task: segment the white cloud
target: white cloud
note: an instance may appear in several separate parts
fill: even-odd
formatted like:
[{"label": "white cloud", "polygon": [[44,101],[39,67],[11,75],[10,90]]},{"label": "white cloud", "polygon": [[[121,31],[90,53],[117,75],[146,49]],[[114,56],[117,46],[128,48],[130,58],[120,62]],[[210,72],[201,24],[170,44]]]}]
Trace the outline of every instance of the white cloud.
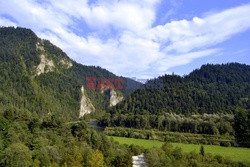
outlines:
[{"label": "white cloud", "polygon": [[[129,0],[100,0],[90,3],[86,0],[75,0],[74,2],[67,0],[56,1],[48,0],[41,4],[36,1],[26,0],[22,0],[22,4],[17,0],[10,0],[6,1],[0,1],[0,14],[8,14],[18,22],[14,23],[6,18],[0,16],[0,26],[8,26],[6,25],[14,26],[16,25],[30,28],[36,32],[41,38],[49,39],[53,43],[60,47],[72,58],[80,63],[90,65],[99,65],[119,75],[123,75],[132,77],[149,76],[157,76],[166,73],[170,68],[181,65],[187,64],[198,58],[212,55],[220,52],[220,49],[216,48],[216,44],[220,43],[232,37],[234,34],[242,32],[250,28],[250,21],[248,18],[250,14],[250,5],[241,6],[205,16],[204,18],[195,17],[191,20],[184,20],[174,21],[153,27],[155,25],[157,5],[160,0],[143,0],[139,1]],[[81,36],[73,30],[72,27],[77,28],[83,28]],[[86,27],[78,26],[84,23]]]},{"label": "white cloud", "polygon": [[0,26],[12,26],[16,27],[16,23],[13,22],[9,20],[4,18],[0,18]]},{"label": "white cloud", "polygon": [[228,39],[233,35],[240,32],[250,28],[250,22],[249,18],[250,12],[250,5],[242,6],[224,11],[220,13],[216,13],[206,17],[202,18],[195,17],[190,21],[187,20],[175,21],[168,23],[162,26],[158,26],[151,29],[152,34],[152,39],[160,41],[168,41],[171,43],[165,47],[165,52],[174,51],[181,53],[189,52],[194,49],[198,49],[204,47],[212,46]]},{"label": "white cloud", "polygon": [[164,58],[160,61],[158,61],[159,65],[157,70],[160,72],[165,72],[169,69],[173,67],[174,67],[187,64],[194,60],[195,59],[207,56],[212,55],[216,53],[219,53],[217,52],[221,50],[219,49],[204,49],[204,50],[181,54],[177,56],[175,55],[169,55],[169,56]]}]

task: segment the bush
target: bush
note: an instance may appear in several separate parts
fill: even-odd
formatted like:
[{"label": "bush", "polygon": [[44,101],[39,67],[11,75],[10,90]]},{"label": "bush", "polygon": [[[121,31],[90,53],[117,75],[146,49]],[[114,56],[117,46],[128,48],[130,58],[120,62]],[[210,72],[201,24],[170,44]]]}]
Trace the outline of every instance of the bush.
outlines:
[{"label": "bush", "polygon": [[213,140],[212,145],[220,145],[220,142],[218,141],[214,141]]},{"label": "bush", "polygon": [[218,155],[214,156],[214,158],[218,163],[222,163],[223,161],[223,157],[221,155]]},{"label": "bush", "polygon": [[229,147],[231,146],[231,143],[227,141],[221,141],[220,144],[220,146]]}]

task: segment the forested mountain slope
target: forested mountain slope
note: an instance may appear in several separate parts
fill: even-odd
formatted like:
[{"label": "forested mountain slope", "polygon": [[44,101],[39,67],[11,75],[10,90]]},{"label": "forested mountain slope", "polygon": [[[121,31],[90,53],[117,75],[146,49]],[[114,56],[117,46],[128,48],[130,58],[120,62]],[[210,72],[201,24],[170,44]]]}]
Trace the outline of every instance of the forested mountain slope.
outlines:
[{"label": "forested mountain slope", "polygon": [[[166,75],[150,81],[145,85],[145,89],[137,90],[121,103],[110,109],[104,117],[100,120],[99,124],[103,126],[121,126],[148,129],[153,129],[172,131],[213,134],[234,134],[233,127],[233,115],[237,110],[250,110],[250,66],[236,63],[230,63],[232,64],[214,65],[204,65],[199,69],[195,70],[188,75],[183,77],[176,75]],[[156,85],[160,85],[160,89],[155,89]]]},{"label": "forested mountain slope", "polygon": [[166,75],[158,78],[158,79],[149,81],[148,85],[156,83],[163,82],[163,87],[159,89],[150,89],[147,85],[145,89],[138,90],[133,93],[122,103],[113,108],[114,111],[119,111],[122,113],[133,113],[138,114],[147,111],[152,114],[158,114],[166,112],[189,115],[193,113],[232,113],[232,111],[237,105],[245,108],[249,107],[250,89],[250,66],[236,63],[230,63],[232,64],[214,65],[203,65],[201,68],[194,71],[188,75],[183,77],[176,75]]},{"label": "forested mountain slope", "polygon": [[[112,73],[99,67],[89,66],[85,66],[77,63],[70,59],[63,51],[46,40],[39,39],[31,30],[22,28],[16,28],[10,27],[6,28],[2,27],[0,30],[0,110],[4,110],[10,108],[21,110],[28,110],[36,113],[40,115],[46,115],[49,113],[63,114],[64,116],[78,118],[79,116],[79,109],[82,115],[97,110],[103,110],[110,106],[110,100],[112,95],[116,98],[121,99],[128,95],[133,90],[128,90],[124,89],[120,90],[115,90],[115,93],[108,90],[86,90],[86,77],[95,77],[98,79],[106,79],[110,78],[115,79],[119,77]],[[124,78],[121,78],[133,85],[138,84],[135,81]]]},{"label": "forested mountain slope", "polygon": [[[132,166],[132,153],[129,147],[121,146],[110,139],[102,133],[98,133],[93,129],[89,128],[88,124],[83,120],[78,120],[78,118],[86,113],[103,110],[111,106],[112,98],[114,106],[118,99],[126,97],[133,89],[128,90],[124,89],[120,90],[92,90],[86,89],[86,77],[95,77],[98,79],[119,78],[111,72],[99,67],[81,65],[71,60],[63,51],[46,40],[40,40],[30,29],[8,27],[10,28],[0,28],[0,166],[89,166],[125,166],[122,164],[127,164],[127,166]],[[125,79],[124,87],[129,81],[132,86],[137,84],[137,82],[120,77],[120,79]]]}]

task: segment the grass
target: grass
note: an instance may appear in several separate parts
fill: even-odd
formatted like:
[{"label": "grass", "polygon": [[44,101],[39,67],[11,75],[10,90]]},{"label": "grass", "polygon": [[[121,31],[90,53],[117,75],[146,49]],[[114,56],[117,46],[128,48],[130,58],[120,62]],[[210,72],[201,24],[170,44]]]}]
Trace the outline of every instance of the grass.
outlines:
[{"label": "grass", "polygon": [[[214,155],[220,155],[225,157],[229,157],[233,160],[236,161],[250,161],[250,149],[246,148],[226,147],[217,146],[213,145],[204,145],[205,153],[210,153]],[[149,148],[156,147],[160,147],[165,143],[163,142],[152,140],[139,139],[120,137],[114,137],[112,136],[113,139],[121,144],[126,144],[130,145],[132,144],[136,145],[141,146],[147,149]],[[185,152],[190,152],[194,150],[197,152],[199,152],[200,148],[201,145],[189,144],[177,143],[173,143],[171,144],[175,147],[180,147]]]}]

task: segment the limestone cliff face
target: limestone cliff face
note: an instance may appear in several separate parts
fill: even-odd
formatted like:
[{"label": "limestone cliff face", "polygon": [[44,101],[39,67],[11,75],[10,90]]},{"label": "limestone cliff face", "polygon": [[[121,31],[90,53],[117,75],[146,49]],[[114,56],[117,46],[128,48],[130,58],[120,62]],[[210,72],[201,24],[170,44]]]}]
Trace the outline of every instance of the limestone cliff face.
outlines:
[{"label": "limestone cliff face", "polygon": [[79,117],[85,116],[83,115],[88,114],[96,110],[95,109],[95,108],[92,104],[90,100],[86,95],[84,91],[84,87],[82,85],[81,90],[81,92],[82,96],[80,102],[80,104]]},{"label": "limestone cliff face", "polygon": [[60,62],[60,64],[64,66],[64,67],[68,69],[69,68],[73,66],[72,62],[71,61],[66,59],[62,59]]},{"label": "limestone cliff face", "polygon": [[118,95],[115,91],[116,90],[111,89],[113,90],[110,90],[110,107],[117,105],[117,104],[123,100],[123,96],[122,95]]},{"label": "limestone cliff face", "polygon": [[38,76],[44,73],[46,73],[54,71],[55,67],[53,60],[49,60],[46,56],[44,52],[45,51],[44,47],[42,43],[38,42],[36,45],[36,50],[41,52],[42,54],[40,56],[40,64],[36,67],[36,71],[35,75]]},{"label": "limestone cliff face", "polygon": [[37,66],[36,71],[36,75],[38,76],[42,74],[42,73],[46,73],[54,71],[55,67],[53,60],[49,60],[43,53],[41,56],[40,54],[40,60],[41,60],[39,65]]},{"label": "limestone cliff face", "polygon": [[66,58],[61,59],[59,62],[54,62],[52,58],[48,58],[50,57],[46,54],[44,46],[42,39],[39,43],[38,41],[36,45],[36,50],[39,51],[40,55],[40,64],[36,67],[35,68],[35,76],[38,76],[44,73],[52,72],[55,71],[56,67],[59,66],[68,69],[73,66],[73,64],[71,60]]},{"label": "limestone cliff face", "polygon": [[37,42],[36,46],[36,50],[39,51],[40,50],[41,51],[45,51],[43,44],[42,43],[44,42],[40,41],[42,42]]}]

